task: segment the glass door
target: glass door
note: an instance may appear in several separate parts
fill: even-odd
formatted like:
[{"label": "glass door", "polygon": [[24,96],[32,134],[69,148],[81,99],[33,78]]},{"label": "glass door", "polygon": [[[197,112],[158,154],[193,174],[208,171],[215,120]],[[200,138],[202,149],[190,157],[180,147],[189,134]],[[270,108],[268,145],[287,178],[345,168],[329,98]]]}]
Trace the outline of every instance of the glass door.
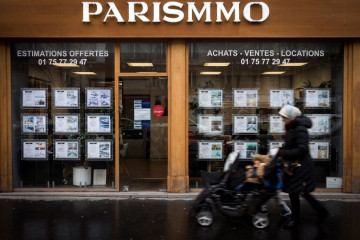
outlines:
[{"label": "glass door", "polygon": [[119,112],[120,126],[120,150],[119,154],[120,168],[120,189],[124,191],[166,191],[167,187],[168,143],[168,94],[167,77],[119,77],[119,102],[120,108]]}]

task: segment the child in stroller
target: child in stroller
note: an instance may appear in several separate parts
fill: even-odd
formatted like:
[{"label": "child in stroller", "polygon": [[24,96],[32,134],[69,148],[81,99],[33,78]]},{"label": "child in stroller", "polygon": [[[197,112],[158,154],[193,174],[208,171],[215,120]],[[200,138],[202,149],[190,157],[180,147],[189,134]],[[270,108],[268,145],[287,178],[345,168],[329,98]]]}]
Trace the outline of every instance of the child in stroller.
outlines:
[{"label": "child in stroller", "polygon": [[[240,167],[240,162],[237,152],[231,152],[225,162],[223,178],[218,184],[208,186],[199,194],[194,203],[194,209],[198,223],[203,226],[208,226],[212,224],[213,220],[213,212],[217,210],[224,215],[232,217],[238,217],[251,216],[253,226],[260,229],[268,226],[269,222],[268,216],[261,211],[261,207],[270,199],[276,195],[276,188],[272,185],[265,186],[268,179],[275,180],[277,171],[273,162],[277,162],[277,155],[272,160],[266,156],[268,161],[272,161],[268,164],[263,164],[259,163],[253,167],[248,167],[248,170],[253,170],[245,172]],[[255,176],[258,174],[262,175],[259,182],[253,181],[243,181],[252,179],[255,170]],[[262,154],[255,157],[265,158]],[[246,173],[249,176],[246,178]],[[235,174],[237,177],[233,178]],[[239,185],[239,178],[241,183]]]},{"label": "child in stroller", "polygon": [[[251,188],[252,184],[256,183],[257,184],[264,184],[264,188],[275,190],[276,194],[274,197],[275,201],[281,206],[283,210],[280,216],[287,216],[291,214],[291,210],[287,205],[281,198],[280,194],[282,187],[282,164],[280,161],[276,163],[276,166],[272,174],[267,173],[267,177],[265,180],[264,178],[267,168],[271,161],[271,158],[267,155],[263,155],[257,154],[253,156],[252,162],[253,160],[253,165],[248,165],[245,167],[247,171],[246,172],[246,181],[236,187],[237,191],[243,188],[247,189]],[[266,203],[260,207],[263,213],[267,213]]]}]

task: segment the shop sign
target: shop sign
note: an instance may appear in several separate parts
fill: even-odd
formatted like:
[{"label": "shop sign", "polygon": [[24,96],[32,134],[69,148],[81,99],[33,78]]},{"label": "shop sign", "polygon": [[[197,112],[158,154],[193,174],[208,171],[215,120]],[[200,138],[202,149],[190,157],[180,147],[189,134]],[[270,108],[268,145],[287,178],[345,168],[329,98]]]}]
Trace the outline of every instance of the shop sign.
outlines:
[{"label": "shop sign", "polygon": [[164,108],[160,105],[155,105],[153,108],[153,112],[156,117],[159,118],[164,114]]},{"label": "shop sign", "polygon": [[[183,3],[172,1],[163,4],[160,2],[153,2],[152,5],[151,13],[149,13],[149,5],[145,2],[127,2],[128,7],[127,10],[121,9],[117,7],[115,2],[107,2],[107,6],[103,6],[100,2],[82,2],[83,10],[83,15],[82,22],[89,23],[92,21],[91,17],[102,15],[104,16],[103,21],[105,23],[110,20],[114,19],[119,23],[123,23],[127,22],[134,23],[138,21],[147,22],[159,23],[163,21],[171,23],[179,23],[183,21],[185,17],[185,12],[187,12],[187,23],[194,23],[193,15],[195,15],[196,21],[200,22],[202,17],[205,15],[205,23],[210,23],[214,21],[211,17],[211,12],[216,10],[216,18],[215,22],[219,23],[223,22],[223,18],[229,23],[231,16],[234,16],[233,21],[235,23],[240,22],[240,16],[241,2],[232,2],[232,6],[229,10],[224,6],[224,2],[204,2],[200,12],[194,2],[186,2],[187,10],[186,11]],[[243,6],[243,16],[245,20],[251,23],[255,23],[264,22],[269,16],[270,11],[268,5],[263,2],[249,2]],[[252,7],[260,7],[262,14],[260,19],[254,19],[251,15]],[[125,20],[122,15],[126,10],[129,18]],[[147,14],[152,16],[151,20]],[[140,8],[142,10],[136,10]],[[161,14],[165,14],[162,17]]]}]

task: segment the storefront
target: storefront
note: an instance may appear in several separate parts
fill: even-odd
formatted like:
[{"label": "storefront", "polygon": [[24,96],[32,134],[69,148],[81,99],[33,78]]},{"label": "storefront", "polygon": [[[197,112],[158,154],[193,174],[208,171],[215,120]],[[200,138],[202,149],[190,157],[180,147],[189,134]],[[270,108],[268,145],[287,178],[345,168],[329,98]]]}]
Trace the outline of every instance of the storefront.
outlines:
[{"label": "storefront", "polygon": [[176,192],[199,191],[204,185],[203,178],[209,172],[222,171],[227,154],[232,151],[238,151],[243,166],[249,164],[254,153],[265,154],[271,148],[279,146],[283,143],[284,127],[277,113],[284,104],[295,105],[312,120],[309,148],[315,165],[318,191],[360,192],[359,143],[359,89],[360,35],[358,14],[360,5],[356,0],[334,3],[324,1],[277,1],[205,2],[200,1],[136,2],[26,1],[11,1],[0,3],[3,12],[0,21],[0,99],[1,148],[0,169],[0,191],[161,191]]}]

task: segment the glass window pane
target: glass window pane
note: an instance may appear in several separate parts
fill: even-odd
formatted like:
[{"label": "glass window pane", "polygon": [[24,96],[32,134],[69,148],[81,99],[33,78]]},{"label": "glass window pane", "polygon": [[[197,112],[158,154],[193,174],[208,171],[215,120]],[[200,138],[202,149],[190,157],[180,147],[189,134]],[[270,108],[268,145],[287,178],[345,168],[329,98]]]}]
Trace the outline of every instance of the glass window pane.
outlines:
[{"label": "glass window pane", "polygon": [[[86,186],[113,187],[114,178],[114,138],[114,99],[113,95],[114,79],[114,44],[110,43],[17,43],[12,45],[11,50],[12,90],[12,146],[19,146],[13,148],[13,187],[82,187]],[[95,143],[88,141],[96,139]]]},{"label": "glass window pane", "polygon": [[304,114],[310,117],[314,126],[310,131],[310,144],[311,152],[315,165],[318,187],[331,187],[326,183],[327,177],[342,177],[342,155],[343,117],[342,113],[343,99],[343,43],[225,43],[190,43],[189,48],[189,165],[190,187],[202,186],[201,172],[222,171],[225,158],[231,151],[236,150],[241,152],[241,168],[251,163],[251,156],[255,153],[266,154],[271,146],[278,146],[283,142],[284,132],[282,123],[278,116],[279,109],[285,104],[291,104],[299,107]]},{"label": "glass window pane", "polygon": [[138,72],[150,72],[152,73],[157,72],[162,73],[166,72],[166,43],[120,43],[120,71],[125,73],[127,72],[131,73]]},{"label": "glass window pane", "polygon": [[155,191],[167,191],[168,149],[168,82],[167,77],[123,77],[119,79],[119,102],[121,103],[120,116],[120,181],[123,187],[123,190],[138,191],[150,190]]}]

